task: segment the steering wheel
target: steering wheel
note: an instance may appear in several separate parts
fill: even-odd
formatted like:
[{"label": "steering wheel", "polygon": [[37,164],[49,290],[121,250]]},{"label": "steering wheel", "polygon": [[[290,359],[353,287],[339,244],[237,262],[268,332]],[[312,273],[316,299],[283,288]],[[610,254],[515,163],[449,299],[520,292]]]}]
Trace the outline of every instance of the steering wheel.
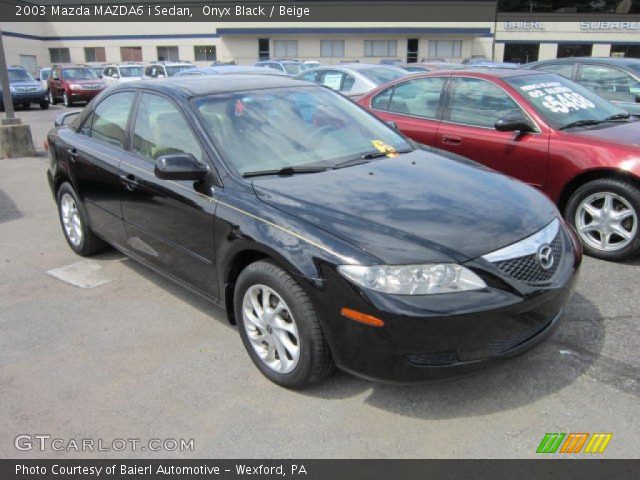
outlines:
[{"label": "steering wheel", "polygon": [[318,142],[324,135],[330,131],[336,129],[331,125],[325,125],[313,131],[307,138],[306,141],[312,144],[314,144]]}]

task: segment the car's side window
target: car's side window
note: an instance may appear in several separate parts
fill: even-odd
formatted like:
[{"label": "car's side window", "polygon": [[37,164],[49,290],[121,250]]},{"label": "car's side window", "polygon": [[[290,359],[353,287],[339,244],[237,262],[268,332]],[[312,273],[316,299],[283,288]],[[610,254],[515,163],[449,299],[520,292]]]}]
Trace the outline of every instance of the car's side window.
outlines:
[{"label": "car's side window", "polygon": [[419,79],[410,80],[397,85],[388,104],[388,110],[395,113],[401,113],[433,119],[437,118],[437,114],[443,87],[446,81],[446,77],[431,77]]},{"label": "car's side window", "polygon": [[92,114],[92,119],[90,136],[95,139],[112,145],[120,148],[124,148],[125,133],[130,110],[135,98],[135,92],[121,92],[112,94],[99,103]]},{"label": "car's side window", "polygon": [[388,110],[389,101],[393,92],[394,88],[393,86],[384,90],[378,94],[372,99],[371,103],[371,107],[375,109],[384,111]]},{"label": "car's side window", "polygon": [[198,160],[203,160],[204,154],[193,132],[183,116],[175,105],[167,99],[161,96],[144,93],[141,99],[136,116],[132,148],[134,152],[154,162],[161,155],[176,153],[188,153],[192,155]]},{"label": "car's side window", "polygon": [[317,76],[318,72],[312,71],[310,71],[303,74],[302,77],[305,80],[315,82],[317,81]]},{"label": "car's side window", "polygon": [[635,102],[636,95],[640,93],[640,82],[627,73],[619,69],[602,65],[597,65],[583,64],[581,68],[580,77],[580,83],[591,90],[606,98],[611,100]]},{"label": "car's side window", "polygon": [[352,76],[344,73],[344,77],[342,83],[341,91],[344,92],[350,92],[355,84],[355,78]]},{"label": "car's side window", "polygon": [[454,89],[451,101],[449,118],[452,122],[476,126],[493,128],[497,120],[511,113],[522,112],[518,104],[503,90],[489,81],[473,78],[458,77],[455,81]]},{"label": "car's side window", "polygon": [[549,73],[554,73],[565,77],[571,79],[573,74],[574,64],[572,63],[558,63],[554,64],[547,64],[536,67],[536,69],[545,71]]},{"label": "car's side window", "polygon": [[331,70],[327,70],[329,71],[325,71],[322,77],[321,83],[326,86],[336,91],[340,91],[343,77],[343,73],[339,71]]}]

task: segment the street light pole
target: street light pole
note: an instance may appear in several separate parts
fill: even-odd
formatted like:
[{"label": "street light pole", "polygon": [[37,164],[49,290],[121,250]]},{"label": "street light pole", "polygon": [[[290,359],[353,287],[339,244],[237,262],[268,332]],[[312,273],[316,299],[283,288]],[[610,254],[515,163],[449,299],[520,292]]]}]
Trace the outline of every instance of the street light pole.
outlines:
[{"label": "street light pole", "polygon": [[13,123],[15,117],[14,112],[13,103],[10,90],[10,85],[6,60],[2,38],[2,31],[0,27],[0,84],[3,94],[3,99],[7,123]]}]

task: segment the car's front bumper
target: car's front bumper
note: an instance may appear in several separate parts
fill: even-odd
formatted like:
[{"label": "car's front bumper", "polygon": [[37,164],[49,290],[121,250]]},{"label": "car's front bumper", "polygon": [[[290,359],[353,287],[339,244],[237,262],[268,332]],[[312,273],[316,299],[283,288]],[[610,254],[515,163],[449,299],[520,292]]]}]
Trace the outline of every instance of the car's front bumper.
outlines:
[{"label": "car's front bumper", "polygon": [[11,94],[13,104],[18,105],[25,103],[42,103],[47,101],[46,91],[41,91],[39,92],[15,93]]},{"label": "car's front bumper", "polygon": [[[528,350],[552,334],[572,293],[578,277],[581,255],[567,237],[565,258],[552,284],[543,289],[502,288],[499,277],[484,290],[451,294],[412,296],[385,295],[359,289],[343,278],[334,269],[327,268],[327,279],[321,291],[315,290],[313,294],[336,363],[340,368],[366,378],[391,382],[408,383],[436,380],[466,375]],[[374,327],[356,322],[341,315],[340,310],[343,306],[382,319],[385,324],[381,327]],[[473,268],[482,268],[482,261],[472,263]]]},{"label": "car's front bumper", "polygon": [[71,101],[89,101],[105,89],[101,89],[99,90],[68,90],[67,93]]}]

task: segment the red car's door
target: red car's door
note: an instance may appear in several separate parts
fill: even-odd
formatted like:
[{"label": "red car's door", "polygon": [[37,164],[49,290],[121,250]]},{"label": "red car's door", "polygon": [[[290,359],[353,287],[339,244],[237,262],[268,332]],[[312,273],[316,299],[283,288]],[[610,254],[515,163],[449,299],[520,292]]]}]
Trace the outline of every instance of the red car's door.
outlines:
[{"label": "red car's door", "polygon": [[416,141],[431,146],[435,146],[436,140],[436,135],[442,112],[442,101],[443,91],[448,79],[448,76],[411,79],[398,83],[382,91],[372,98],[369,107],[377,116],[386,121],[393,121],[401,132]]},{"label": "red car's door", "polygon": [[514,177],[539,188],[544,188],[546,182],[549,148],[548,130],[544,127],[537,126],[538,131],[533,133],[501,132],[494,128],[496,120],[510,114],[519,113],[530,118],[521,106],[501,87],[485,79],[469,77],[456,77],[449,87],[450,98],[437,132],[437,141],[435,146],[472,159],[489,167]]}]

